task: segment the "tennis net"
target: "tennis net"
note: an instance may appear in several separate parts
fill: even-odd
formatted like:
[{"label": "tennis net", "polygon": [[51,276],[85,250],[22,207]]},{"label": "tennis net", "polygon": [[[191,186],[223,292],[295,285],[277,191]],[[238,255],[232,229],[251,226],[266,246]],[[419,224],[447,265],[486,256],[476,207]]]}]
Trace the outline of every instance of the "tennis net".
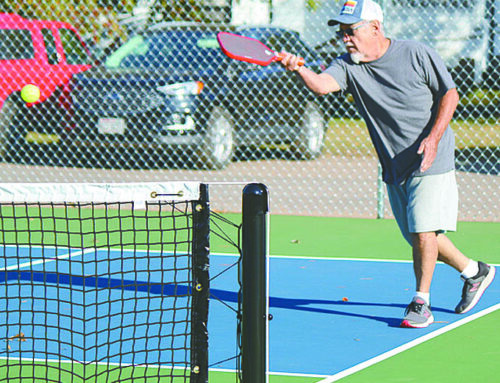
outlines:
[{"label": "tennis net", "polygon": [[[208,382],[209,354],[207,325],[210,294],[209,259],[211,215],[208,194],[208,185],[194,182],[115,184],[0,184],[0,336],[3,341],[0,351],[0,381],[85,382]],[[244,358],[239,350],[235,358]]]}]

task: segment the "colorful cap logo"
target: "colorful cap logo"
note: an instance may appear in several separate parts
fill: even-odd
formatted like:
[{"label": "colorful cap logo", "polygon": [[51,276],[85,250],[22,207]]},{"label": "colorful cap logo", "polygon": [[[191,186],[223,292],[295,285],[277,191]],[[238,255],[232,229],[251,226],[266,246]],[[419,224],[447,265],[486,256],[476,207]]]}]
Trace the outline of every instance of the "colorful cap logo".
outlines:
[{"label": "colorful cap logo", "polygon": [[339,15],[328,21],[328,25],[333,26],[339,24],[348,24],[348,25],[357,23],[363,20],[377,20],[383,23],[383,13],[380,6],[372,0],[349,0],[344,3]]},{"label": "colorful cap logo", "polygon": [[353,15],[355,11],[356,6],[358,2],[356,1],[351,0],[346,2],[345,2],[340,13],[340,15]]}]

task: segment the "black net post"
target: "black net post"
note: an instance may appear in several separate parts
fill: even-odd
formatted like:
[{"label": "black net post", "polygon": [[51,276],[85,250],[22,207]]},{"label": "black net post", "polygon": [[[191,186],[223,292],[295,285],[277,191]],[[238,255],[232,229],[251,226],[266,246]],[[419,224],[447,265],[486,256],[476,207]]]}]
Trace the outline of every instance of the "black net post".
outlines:
[{"label": "black net post", "polygon": [[193,271],[192,302],[191,331],[191,375],[190,382],[195,383],[208,383],[208,327],[207,329],[209,298],[209,234],[210,210],[208,194],[208,185],[200,184],[200,200],[193,202],[193,256],[192,265]]},{"label": "black net post", "polygon": [[268,210],[268,191],[266,185],[254,183],[246,185],[243,191],[242,244],[242,264],[241,268],[242,290],[241,355],[241,375],[243,383],[266,383],[268,379],[268,285]]}]

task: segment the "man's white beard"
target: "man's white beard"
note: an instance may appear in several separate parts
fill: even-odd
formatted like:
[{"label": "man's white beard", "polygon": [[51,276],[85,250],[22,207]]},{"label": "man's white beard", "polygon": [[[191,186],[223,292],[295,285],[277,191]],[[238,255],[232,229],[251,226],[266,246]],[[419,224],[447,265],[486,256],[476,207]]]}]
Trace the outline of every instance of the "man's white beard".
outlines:
[{"label": "man's white beard", "polygon": [[354,53],[350,54],[350,57],[352,61],[356,64],[358,64],[360,63],[363,56],[361,53],[357,52],[358,53]]}]

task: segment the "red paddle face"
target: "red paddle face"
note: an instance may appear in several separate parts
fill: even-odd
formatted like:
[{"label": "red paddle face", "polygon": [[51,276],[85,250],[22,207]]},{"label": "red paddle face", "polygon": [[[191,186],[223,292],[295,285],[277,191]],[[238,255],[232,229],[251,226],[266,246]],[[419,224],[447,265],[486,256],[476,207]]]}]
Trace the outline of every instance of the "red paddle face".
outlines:
[{"label": "red paddle face", "polygon": [[258,40],[251,38],[226,32],[219,32],[217,36],[218,41],[221,48],[224,53],[231,58],[238,60],[265,66],[269,65],[271,63],[280,59],[279,55]]}]

